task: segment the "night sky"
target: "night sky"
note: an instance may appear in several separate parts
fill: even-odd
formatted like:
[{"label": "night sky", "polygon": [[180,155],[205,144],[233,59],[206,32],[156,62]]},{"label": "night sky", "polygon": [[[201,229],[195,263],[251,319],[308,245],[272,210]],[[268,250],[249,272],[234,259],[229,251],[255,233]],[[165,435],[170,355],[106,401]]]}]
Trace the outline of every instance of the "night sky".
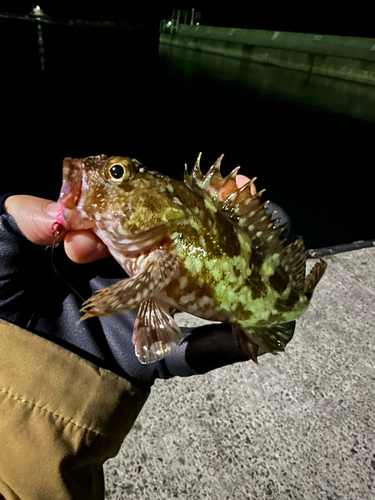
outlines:
[{"label": "night sky", "polygon": [[191,10],[193,6],[201,15],[201,24],[216,26],[226,26],[253,29],[260,29],[276,31],[286,31],[354,36],[375,37],[375,31],[372,14],[368,13],[369,4],[363,6],[359,3],[317,2],[301,2],[297,4],[286,2],[271,3],[267,2],[226,2],[224,7],[208,8],[206,2],[157,2],[145,5],[141,2],[121,2],[110,0],[98,3],[92,3],[88,6],[79,1],[59,0],[43,4],[43,0],[16,2],[1,2],[0,12],[15,12],[24,14],[32,9],[38,2],[47,14],[63,18],[77,18],[95,20],[108,20],[125,22],[130,17],[170,18],[173,9]]}]

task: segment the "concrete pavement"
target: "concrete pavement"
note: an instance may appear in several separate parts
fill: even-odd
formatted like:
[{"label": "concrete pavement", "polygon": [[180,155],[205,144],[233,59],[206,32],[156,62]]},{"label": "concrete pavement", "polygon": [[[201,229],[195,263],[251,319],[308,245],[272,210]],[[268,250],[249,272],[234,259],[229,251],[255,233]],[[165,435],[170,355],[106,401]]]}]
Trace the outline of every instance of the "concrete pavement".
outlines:
[{"label": "concrete pavement", "polygon": [[[117,457],[106,464],[106,500],[128,499],[157,500],[161,499],[226,500],[238,499],[361,500],[375,498],[375,284],[375,247],[325,257],[328,267],[306,314],[298,321],[295,336],[283,354],[276,356],[266,355],[259,358],[259,367],[251,362],[235,364],[198,377],[156,382],[148,401]],[[185,316],[184,321],[197,322],[195,318]]]}]

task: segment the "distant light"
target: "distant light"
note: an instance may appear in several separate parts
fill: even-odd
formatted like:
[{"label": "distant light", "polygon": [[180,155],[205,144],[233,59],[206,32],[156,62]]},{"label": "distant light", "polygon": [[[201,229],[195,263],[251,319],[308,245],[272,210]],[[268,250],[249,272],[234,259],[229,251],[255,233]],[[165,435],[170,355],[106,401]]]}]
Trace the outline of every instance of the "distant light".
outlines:
[{"label": "distant light", "polygon": [[195,24],[198,26],[201,24],[198,22]]},{"label": "distant light", "polygon": [[171,21],[168,21],[167,26],[171,26],[172,22],[171,24]]},{"label": "distant light", "polygon": [[42,15],[44,14],[43,11],[39,5],[38,5],[34,8],[33,9],[33,14],[36,15]]}]

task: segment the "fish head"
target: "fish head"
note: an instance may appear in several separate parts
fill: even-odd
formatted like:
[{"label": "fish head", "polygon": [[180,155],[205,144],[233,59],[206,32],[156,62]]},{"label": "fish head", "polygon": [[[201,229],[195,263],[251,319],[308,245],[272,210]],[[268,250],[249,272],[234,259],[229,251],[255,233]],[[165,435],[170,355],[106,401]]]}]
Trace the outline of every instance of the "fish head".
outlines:
[{"label": "fish head", "polygon": [[61,223],[67,231],[92,228],[95,232],[101,232],[115,243],[120,242],[126,246],[126,237],[131,239],[138,234],[145,234],[151,230],[155,232],[155,238],[159,239],[164,232],[160,229],[173,219],[183,217],[183,210],[173,199],[171,185],[172,180],[153,171],[149,171],[137,160],[129,157],[98,155],[79,159],[65,158],[63,165],[63,180],[59,198],[62,209]]}]

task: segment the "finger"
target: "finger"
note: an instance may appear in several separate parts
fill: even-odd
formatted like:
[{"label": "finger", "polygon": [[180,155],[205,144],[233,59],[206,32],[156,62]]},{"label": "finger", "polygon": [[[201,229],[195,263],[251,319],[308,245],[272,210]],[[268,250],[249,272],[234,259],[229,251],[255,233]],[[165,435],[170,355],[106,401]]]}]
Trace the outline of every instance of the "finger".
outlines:
[{"label": "finger", "polygon": [[250,180],[249,178],[243,175],[239,174],[238,174],[235,179],[236,181],[237,187],[241,187],[245,184]]},{"label": "finger", "polygon": [[68,232],[65,237],[64,244],[65,252],[71,260],[77,263],[88,263],[108,256],[109,252],[107,248],[101,240],[90,230],[82,230],[78,231]]},{"label": "finger", "polygon": [[[239,188],[246,184],[250,179],[244,175],[238,174],[236,177],[236,183]],[[252,183],[251,188],[251,194],[254,195],[256,194],[256,189],[254,183]]]},{"label": "finger", "polygon": [[[51,245],[54,239],[53,235],[51,231],[52,224],[56,221],[57,211],[59,207],[58,203],[45,199],[27,195],[15,195],[7,198],[4,204],[5,210],[12,215],[18,227],[25,237],[36,244],[43,245]],[[57,241],[61,241],[64,236],[64,230],[59,236]]]}]

